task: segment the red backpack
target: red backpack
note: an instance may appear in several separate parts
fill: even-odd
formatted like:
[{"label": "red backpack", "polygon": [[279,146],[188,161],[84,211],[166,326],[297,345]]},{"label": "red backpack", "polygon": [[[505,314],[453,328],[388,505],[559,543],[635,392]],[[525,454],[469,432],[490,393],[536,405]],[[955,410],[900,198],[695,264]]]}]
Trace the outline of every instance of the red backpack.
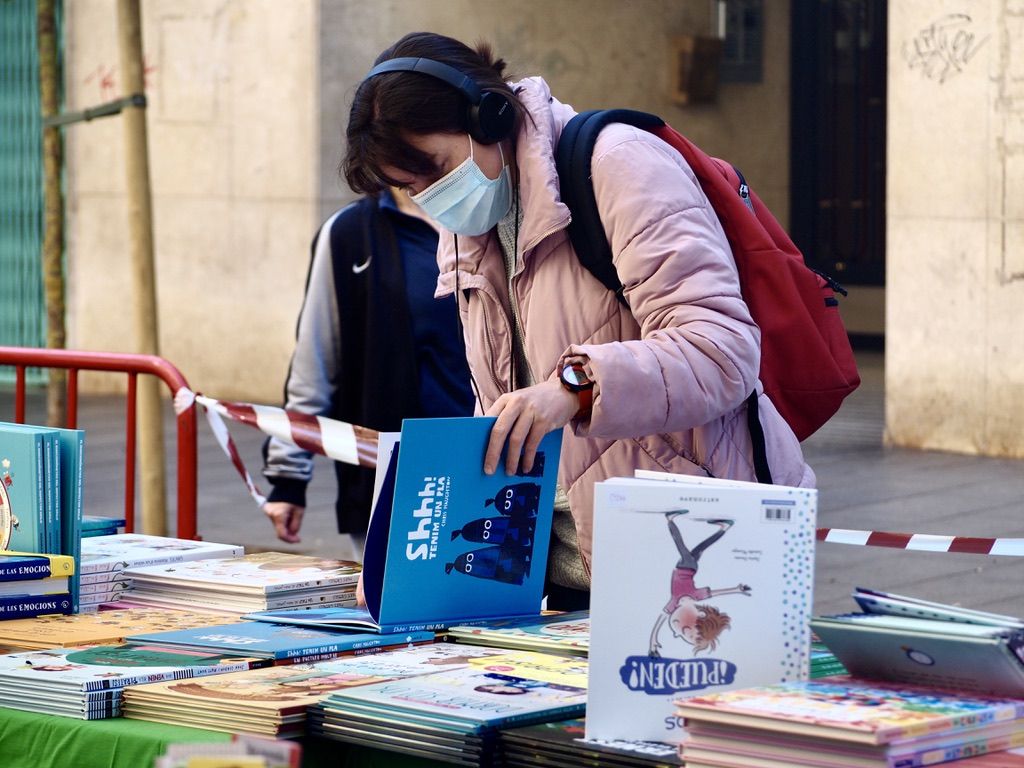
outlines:
[{"label": "red backpack", "polygon": [[[599,216],[591,178],[591,159],[598,132],[609,123],[625,123],[649,131],[679,151],[694,173],[719,218],[732,249],[739,274],[742,295],[761,331],[760,379],[768,396],[801,441],[811,435],[837,411],[843,399],[861,383],[849,339],[839,314],[836,293],[847,293],[836,281],[808,267],[798,249],[763,203],[748,187],[741,173],[727,162],[709,156],[655,115],[620,109],[587,111],[572,118],[563,131],[555,154],[562,199],[573,213],[568,235],[582,264],[625,303],[622,285],[616,274],[609,245]],[[760,482],[771,482],[764,450],[764,437],[757,415],[756,396],[749,397],[748,417],[755,448],[755,464]]]}]

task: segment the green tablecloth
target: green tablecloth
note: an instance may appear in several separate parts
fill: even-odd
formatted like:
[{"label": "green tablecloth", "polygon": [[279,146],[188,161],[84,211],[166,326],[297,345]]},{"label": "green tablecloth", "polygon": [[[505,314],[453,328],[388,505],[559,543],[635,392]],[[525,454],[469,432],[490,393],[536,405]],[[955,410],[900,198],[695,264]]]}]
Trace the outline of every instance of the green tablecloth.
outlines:
[{"label": "green tablecloth", "polygon": [[[73,718],[39,714],[0,707],[0,767],[5,768],[151,768],[156,757],[162,754],[169,743],[230,741],[227,733],[120,718],[85,721]],[[303,739],[303,768],[452,768],[449,764],[323,739]]]},{"label": "green tablecloth", "polygon": [[167,744],[186,742],[221,742],[230,740],[230,734],[121,718],[86,721],[73,718],[39,714],[0,707],[0,765],[7,768],[151,768],[156,757],[163,753]]}]

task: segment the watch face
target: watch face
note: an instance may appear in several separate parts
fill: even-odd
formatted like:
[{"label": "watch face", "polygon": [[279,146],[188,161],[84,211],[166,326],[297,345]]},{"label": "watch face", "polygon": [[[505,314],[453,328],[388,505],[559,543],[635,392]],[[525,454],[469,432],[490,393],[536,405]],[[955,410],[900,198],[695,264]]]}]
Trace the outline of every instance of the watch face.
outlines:
[{"label": "watch face", "polygon": [[578,365],[566,365],[563,370],[561,376],[562,381],[571,388],[583,388],[591,383],[582,367]]}]

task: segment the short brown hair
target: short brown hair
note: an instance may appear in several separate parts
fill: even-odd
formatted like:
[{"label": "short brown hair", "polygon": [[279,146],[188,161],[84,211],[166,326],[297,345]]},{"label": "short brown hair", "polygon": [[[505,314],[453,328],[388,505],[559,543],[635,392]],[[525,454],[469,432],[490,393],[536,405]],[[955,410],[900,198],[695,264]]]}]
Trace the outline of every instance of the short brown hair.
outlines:
[{"label": "short brown hair", "polygon": [[[398,71],[377,75],[360,83],[353,100],[346,132],[347,150],[340,169],[352,190],[361,193],[377,193],[386,186],[400,186],[399,182],[383,172],[383,166],[394,166],[415,175],[430,176],[439,171],[433,158],[410,144],[406,136],[439,133],[469,133],[467,97],[451,85],[433,76],[415,72]],[[433,33],[418,32],[406,35],[378,56],[375,65],[394,58],[417,57],[429,59],[449,65],[473,79],[483,91],[499,91],[507,96],[516,112],[516,126],[526,111],[504,78],[505,61],[495,58],[489,44],[480,42],[474,49],[452,38]]]}]

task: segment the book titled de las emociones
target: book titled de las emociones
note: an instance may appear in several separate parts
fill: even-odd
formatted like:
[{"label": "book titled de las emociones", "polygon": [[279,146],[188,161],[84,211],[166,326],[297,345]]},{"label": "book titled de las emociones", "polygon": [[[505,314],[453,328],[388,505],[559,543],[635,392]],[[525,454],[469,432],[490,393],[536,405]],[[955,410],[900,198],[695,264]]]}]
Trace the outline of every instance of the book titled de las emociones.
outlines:
[{"label": "book titled de las emociones", "polygon": [[484,456],[494,418],[407,419],[390,457],[382,449],[377,468],[380,491],[371,517],[364,556],[363,579],[367,610],[351,609],[352,623],[345,624],[345,609],[337,609],[333,625],[380,631],[432,630],[480,619],[539,614],[545,576],[561,437],[560,431],[550,433],[541,440],[532,469],[509,476],[500,468],[491,476],[483,472]]},{"label": "book titled de las emociones", "polygon": [[675,715],[673,702],[679,698],[729,689],[806,679],[808,675],[817,491],[810,489],[703,479],[691,484],[683,475],[665,479],[615,478],[596,484],[591,597],[590,674],[586,738],[678,742],[683,738],[682,721]]},{"label": "book titled de las emociones", "polygon": [[7,551],[0,551],[0,581],[11,581],[34,580],[70,577],[75,571],[75,560],[71,556],[51,554]]}]

